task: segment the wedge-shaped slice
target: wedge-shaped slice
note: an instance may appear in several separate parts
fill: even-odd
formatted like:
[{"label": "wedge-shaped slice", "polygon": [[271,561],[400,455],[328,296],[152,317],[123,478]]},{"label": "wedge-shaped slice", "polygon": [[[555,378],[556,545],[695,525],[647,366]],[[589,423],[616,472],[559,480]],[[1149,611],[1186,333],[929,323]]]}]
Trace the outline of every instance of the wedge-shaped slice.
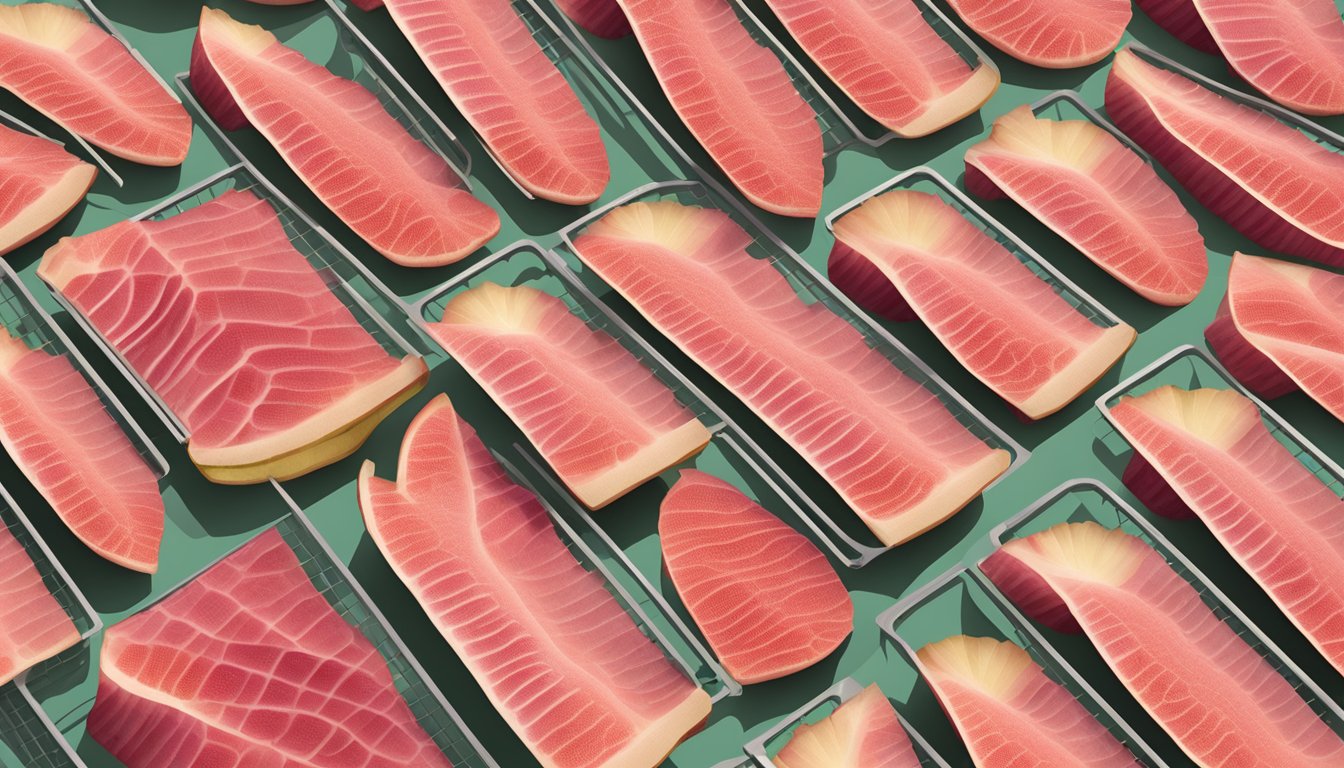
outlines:
[{"label": "wedge-shaped slice", "polygon": [[616,39],[629,35],[633,31],[617,0],[555,0],[557,6],[576,23],[588,32],[603,38]]},{"label": "wedge-shaped slice", "polygon": [[579,257],[641,312],[649,321],[737,396],[815,467],[884,543],[899,544],[938,524],[965,506],[1010,465],[1008,452],[991,448],[960,424],[933,392],[901,373],[853,327],[821,304],[806,304],[777,269],[747,252],[752,237],[723,212],[665,201],[633,203],[616,209],[592,225],[574,243]]},{"label": "wedge-shaped slice", "polygon": [[723,480],[697,470],[684,470],[661,503],[658,527],[665,567],[679,595],[728,673],[740,683],[749,684],[775,679],[805,669],[827,657],[850,635],[853,625],[853,605],[847,590],[824,555],[812,542]]},{"label": "wedge-shaped slice", "polygon": [[534,495],[511,481],[467,423],[460,420],[445,395],[434,398],[411,423],[402,445],[396,483],[375,477],[373,463],[365,462],[359,476],[359,502],[370,536],[476,679],[498,711],[545,768],[653,768],[708,717],[711,702],[638,628],[606,589],[601,577],[584,569],[558,537],[549,515]]},{"label": "wedge-shaped slice", "polygon": [[806,52],[861,109],[899,136],[910,138],[928,135],[975,112],[996,92],[1000,81],[997,70],[983,62],[973,68],[927,23],[918,0],[768,0],[769,5]]},{"label": "wedge-shaped slice", "polygon": [[61,219],[82,200],[95,179],[97,172],[95,167],[76,158],[51,141],[0,125],[0,255],[6,254],[45,232]]},{"label": "wedge-shaped slice", "polygon": [[188,454],[207,477],[221,483],[251,483],[296,477],[351,454],[386,415],[420,389],[429,375],[420,357],[395,358],[388,354],[332,292],[320,274],[292,245],[274,209],[250,192],[232,191],[166,221],[127,221],[88,235],[63,239],[45,254],[37,272],[81,313],[181,421],[189,435]]},{"label": "wedge-shaped slice", "polygon": [[1125,686],[1196,764],[1203,766],[1337,766],[1344,760],[1344,742],[1254,648],[1218,619],[1193,588],[1150,546],[1129,534],[1088,522],[1061,524],[1031,536],[1009,541],[981,566],[1006,595],[1039,621],[1067,630],[1081,628]]},{"label": "wedge-shaped slice", "polygon": [[1198,10],[1192,0],[1135,0],[1135,4],[1156,23],[1179,40],[1206,53],[1216,54],[1220,53],[1217,43],[1213,39],[1199,14]]},{"label": "wedge-shaped slice", "polygon": [[98,694],[87,721],[88,733],[129,768],[176,766],[358,768],[451,767],[447,759],[415,719],[377,647],[342,617],[312,583],[296,555],[276,530],[270,529],[152,607],[107,629],[101,649]]},{"label": "wedge-shaped slice", "polygon": [[30,348],[0,328],[0,443],[73,533],[98,555],[125,567],[150,574],[156,572],[165,511],[155,475],[83,377],[65,357]]},{"label": "wedge-shaped slice", "polygon": [[619,0],[667,98],[688,129],[747,199],[767,211],[787,216],[815,217],[820,209],[824,179],[822,135],[813,109],[803,100],[777,56],[756,42],[739,21],[729,0]]},{"label": "wedge-shaped slice", "polygon": [[1190,391],[1165,386],[1139,397],[1124,399],[1111,410],[1112,419],[1135,448],[1137,461],[1126,473],[1126,482],[1140,499],[1162,514],[1199,516],[1231,555],[1251,574],[1293,622],[1337,668],[1344,672],[1344,503],[1266,429],[1253,402],[1234,391],[1205,389]]},{"label": "wedge-shaped slice", "polygon": [[395,263],[410,267],[440,266],[463,258],[494,236],[501,226],[497,214],[464,188],[445,160],[412,136],[365,87],[335,75],[282,43],[261,27],[237,23],[224,12],[205,7],[191,60],[191,86],[214,119],[227,130],[254,125],[320,200],[369,245]]},{"label": "wedge-shaped slice", "polygon": [[1154,303],[1169,306],[1189,304],[1202,288],[1208,273],[1205,245],[1196,223],[1175,194],[1147,163],[1105,130],[1088,121],[1057,121],[1035,117],[1029,106],[1019,107],[996,120],[989,138],[971,147],[966,154],[966,188],[986,199],[1011,198],[1130,289]]},{"label": "wedge-shaped slice", "polygon": [[916,653],[917,667],[963,740],[977,768],[1000,768],[1030,765],[1057,768],[1116,768],[1139,765],[1131,753],[1082,706],[1069,691],[1045,674],[1026,652],[1014,643],[987,638],[957,635],[925,646]]},{"label": "wedge-shaped slice", "polygon": [[596,510],[670,467],[699,452],[711,438],[707,428],[677,401],[675,395],[615,339],[572,314],[562,300],[530,287],[503,287],[490,282],[457,295],[446,307],[441,321],[429,325],[430,334],[480,383],[520,427],[569,488],[586,505]]},{"label": "wedge-shaped slice", "polygon": [[52,657],[80,642],[80,634],[67,613],[48,589],[34,563],[22,545],[9,530],[0,523],[0,685],[7,683],[20,673],[37,663]]},{"label": "wedge-shaped slice", "polygon": [[888,294],[894,291],[969,371],[1025,415],[1036,420],[1057,411],[1090,387],[1124,354],[1136,336],[1134,329],[1124,323],[1106,329],[1094,323],[1000,244],[936,195],[912,190],[893,190],[872,198],[834,222],[838,246],[832,253],[831,281],[860,305],[880,307],[896,300]]},{"label": "wedge-shaped slice", "polygon": [[1266,113],[1228,99],[1179,74],[1151,65],[1127,49],[1118,52],[1106,85],[1106,108],[1116,125],[1162,163],[1193,196],[1236,229],[1265,248],[1336,265],[1344,264],[1344,218],[1336,214],[1344,205],[1344,155],[1332,151]]},{"label": "wedge-shaped slice", "polygon": [[538,44],[525,23],[509,3],[490,0],[364,0],[362,8],[383,4],[454,104],[482,138],[486,146],[523,188],[542,199],[579,206],[596,200],[608,184],[610,169],[598,126],[587,112],[562,74]]},{"label": "wedge-shaped slice", "polygon": [[1132,14],[1129,0],[948,0],[949,4],[976,33],[1005,53],[1027,63],[1046,68],[1071,68],[1094,64],[1109,55],[1119,43]]},{"label": "wedge-shaped slice", "polygon": [[67,130],[112,154],[134,162],[158,166],[177,166],[186,158],[193,127],[182,105],[118,42],[77,9],[51,3],[35,2],[15,5],[0,5],[0,87],[13,93]]},{"label": "wedge-shaped slice", "polygon": [[891,703],[876,685],[870,685],[818,723],[801,725],[772,761],[778,768],[919,768],[921,763]]}]

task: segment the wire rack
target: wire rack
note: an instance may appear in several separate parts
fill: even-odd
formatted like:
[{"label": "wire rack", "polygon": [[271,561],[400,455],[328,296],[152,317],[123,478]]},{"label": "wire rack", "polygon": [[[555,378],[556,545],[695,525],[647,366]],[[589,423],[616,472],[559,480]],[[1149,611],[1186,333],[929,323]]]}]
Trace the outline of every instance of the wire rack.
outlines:
[{"label": "wire rack", "polygon": [[49,728],[49,722],[40,716],[17,686],[7,685],[0,688],[0,766],[11,768],[66,768],[82,765],[60,734]]}]

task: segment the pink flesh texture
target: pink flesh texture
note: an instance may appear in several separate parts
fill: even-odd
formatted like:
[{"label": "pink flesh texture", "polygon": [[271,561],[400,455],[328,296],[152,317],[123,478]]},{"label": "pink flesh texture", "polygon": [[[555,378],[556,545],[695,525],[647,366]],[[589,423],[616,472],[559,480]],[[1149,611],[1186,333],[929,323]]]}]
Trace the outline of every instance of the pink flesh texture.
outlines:
[{"label": "pink flesh texture", "polygon": [[1063,524],[1026,538],[1011,540],[987,559],[981,567],[1009,598],[1020,604],[1053,603],[1076,620],[1108,665],[1145,709],[1198,765],[1276,768],[1284,766],[1339,766],[1344,758],[1344,743],[1311,709],[1287,680],[1206,606],[1196,591],[1151,547],[1133,536],[1090,523]]},{"label": "pink flesh texture", "polygon": [[8,529],[0,525],[0,685],[7,683],[20,673],[39,662],[52,657],[80,642],[80,634],[67,613],[47,588],[37,568],[21,544]]},{"label": "pink flesh texture", "polygon": [[162,768],[166,766],[210,766],[214,768],[399,768],[403,766],[450,768],[450,764],[425,732],[398,691],[384,658],[367,638],[348,623],[314,587],[295,554],[277,531],[271,528],[151,608],[108,628],[102,644],[98,695],[87,722],[88,733],[129,768]]},{"label": "pink flesh texture", "polygon": [[192,123],[181,104],[116,40],[75,9],[50,3],[30,3],[13,6],[0,6],[0,85],[75,135],[112,154],[134,162],[158,166],[177,166],[185,159],[192,136]]},{"label": "pink flesh texture", "polygon": [[539,198],[579,206],[596,200],[605,188],[611,174],[599,129],[563,76],[534,39],[530,30],[508,2],[493,0],[384,0],[384,5],[442,87],[494,155],[523,187]]},{"label": "pink flesh texture", "polygon": [[1135,0],[1135,4],[1158,25],[1182,42],[1206,53],[1219,54],[1219,49],[1200,16],[1198,10],[1192,0]]},{"label": "pink flesh texture", "polygon": [[610,39],[617,39],[632,34],[631,26],[617,0],[555,0],[556,4],[565,14],[586,31],[599,37]]},{"label": "pink flesh texture", "polygon": [[81,201],[93,182],[97,172],[96,168],[75,158],[53,142],[0,125],[0,191],[0,255],[7,253],[39,236],[62,218]]},{"label": "pink flesh texture", "polygon": [[768,4],[811,58],[829,75],[862,110],[898,135],[911,138],[930,134],[977,111],[992,95],[1000,84],[997,72],[983,63],[972,69],[926,20],[918,0],[768,0]]},{"label": "pink flesh texture", "polygon": [[1072,68],[1096,63],[1111,53],[1119,42],[1131,17],[1130,0],[947,0],[970,28],[1000,50],[1026,63],[1049,68]]},{"label": "pink flesh texture", "polygon": [[978,768],[1116,768],[1139,765],[1129,751],[1081,705],[1071,692],[1052,679],[1019,647],[1010,642],[956,635],[921,648],[915,656],[919,672],[935,694]]},{"label": "pink flesh texture", "polygon": [[311,265],[291,244],[274,209],[250,192],[233,191],[164,221],[124,222],[91,234],[63,240],[45,254],[38,273],[65,296],[183,422],[190,436],[189,453],[200,466],[237,466],[268,460],[305,447],[338,426],[358,422],[426,376],[423,360],[391,357],[342,304]]},{"label": "pink flesh texture", "polygon": [[958,422],[932,392],[903,374],[879,352],[869,347],[859,332],[821,303],[805,304],[776,268],[746,252],[752,237],[722,212],[668,202],[626,204],[588,227],[574,245],[579,257],[686,353],[734,393],[817,469],[884,543],[899,544],[942,522],[968,503],[1009,466],[1009,453],[990,448]]},{"label": "pink flesh texture", "polygon": [[1263,399],[1273,399],[1300,390],[1299,386],[1270,358],[1250,343],[1238,328],[1233,318],[1225,295],[1219,306],[1214,319],[1205,329],[1204,334],[1209,349],[1214,352],[1226,370],[1252,393]]},{"label": "pink flesh texture", "polygon": [[827,657],[852,633],[854,608],[847,590],[824,555],[809,540],[724,481],[697,470],[684,470],[660,505],[658,529],[666,569],[679,595],[727,672],[742,685],[763,682],[801,671]]},{"label": "pink flesh texture", "polygon": [[1087,121],[1054,121],[1035,117],[1025,105],[996,120],[990,137],[967,150],[965,186],[974,194],[990,200],[1009,196],[1119,281],[1149,301],[1166,306],[1181,306],[1193,300],[1204,284],[1208,271],[1204,241],[1193,218],[1184,208],[1178,197],[1143,159],[1103,129]]},{"label": "pink flesh texture", "polygon": [[501,225],[496,213],[468,192],[443,158],[415,139],[363,86],[336,76],[259,27],[239,24],[220,11],[204,7],[191,63],[191,85],[222,127],[233,130],[249,123],[256,127],[321,201],[373,248],[396,264],[411,267],[441,266],[462,259],[494,236]]},{"label": "pink flesh texture", "polygon": [[1176,73],[1150,65],[1128,50],[1118,52],[1106,86],[1105,107],[1117,126],[1162,163],[1193,196],[1230,225],[1265,248],[1330,264],[1344,265],[1344,218],[1337,214],[1344,205],[1344,158],[1263,112],[1225,98]]},{"label": "pink flesh texture", "polygon": [[697,140],[748,200],[766,211],[786,216],[813,217],[819,213],[824,181],[822,134],[814,112],[795,88],[780,60],[768,49],[757,43],[739,20],[729,0],[620,0],[637,38],[670,103]]},{"label": "pink flesh texture", "polygon": [[826,718],[814,724],[801,724],[788,742],[773,759],[776,768],[919,768],[921,764],[907,734],[890,702],[875,685],[870,685],[853,698],[842,704]]},{"label": "pink flesh texture", "polygon": [[155,573],[164,525],[164,506],[155,475],[82,375],[62,356],[30,348],[0,329],[0,443],[71,531],[93,551],[116,564],[147,573]]},{"label": "pink flesh texture", "polygon": [[710,701],[638,629],[595,574],[584,569],[556,534],[549,515],[533,494],[512,482],[469,426],[459,419],[445,395],[433,399],[412,422],[403,441],[396,483],[373,476],[373,464],[366,461],[359,475],[359,502],[370,536],[484,690],[500,714],[546,768],[612,768],[656,765],[709,715]]},{"label": "pink flesh texture", "polygon": [[1337,668],[1344,672],[1344,503],[1266,429],[1253,402],[1231,390],[1180,390],[1166,387],[1138,398],[1123,400],[1110,411],[1121,432],[1158,474],[1151,484],[1161,481],[1199,518],[1294,623]]},{"label": "pink flesh texture", "polygon": [[857,271],[843,268],[831,274],[836,286],[865,306],[887,300],[880,295],[894,290],[965,367],[1003,398],[1030,418],[1041,418],[1060,409],[1099,379],[1127,349],[1136,334],[1128,325],[1101,328],[1072,306],[1010,252],[939,197],[919,191],[894,190],[870,199],[835,222],[835,235],[848,248],[839,253],[840,258],[866,258],[877,267],[852,280]]},{"label": "pink flesh texture", "polygon": [[1300,113],[1311,115],[1344,115],[1344,21],[1336,4],[1330,0],[1187,0],[1194,5],[1211,35],[1235,72],[1271,99]]},{"label": "pink flesh texture", "polygon": [[458,295],[446,306],[442,321],[428,325],[430,333],[491,395],[524,432],[565,483],[590,508],[599,508],[703,448],[710,438],[709,432],[644,365],[607,333],[591,328],[558,298],[528,287],[504,288],[489,282]]}]

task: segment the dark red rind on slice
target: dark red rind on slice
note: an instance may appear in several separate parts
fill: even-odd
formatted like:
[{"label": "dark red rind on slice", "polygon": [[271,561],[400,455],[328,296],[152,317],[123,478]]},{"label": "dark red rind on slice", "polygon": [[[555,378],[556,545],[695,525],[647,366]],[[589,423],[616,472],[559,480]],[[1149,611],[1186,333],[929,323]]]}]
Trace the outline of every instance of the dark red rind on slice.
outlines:
[{"label": "dark red rind on slice", "polygon": [[1300,390],[1299,386],[1270,358],[1247,341],[1237,328],[1225,297],[1214,320],[1204,331],[1206,341],[1224,367],[1241,383],[1256,395],[1264,399],[1274,399]]},{"label": "dark red rind on slice", "polygon": [[191,87],[201,105],[213,120],[224,130],[235,131],[249,126],[250,122],[215,69],[204,49],[199,29],[193,43],[190,61],[189,76]]},{"label": "dark red rind on slice", "polygon": [[1077,634],[1082,632],[1081,626],[1071,611],[1058,594],[1041,575],[1000,549],[980,563],[980,569],[1010,601],[1031,619],[1062,633]]},{"label": "dark red rind on slice", "polygon": [[1221,52],[1195,6],[1192,0],[1135,0],[1135,4],[1156,24],[1177,39],[1189,46],[1206,53],[1221,56]]}]

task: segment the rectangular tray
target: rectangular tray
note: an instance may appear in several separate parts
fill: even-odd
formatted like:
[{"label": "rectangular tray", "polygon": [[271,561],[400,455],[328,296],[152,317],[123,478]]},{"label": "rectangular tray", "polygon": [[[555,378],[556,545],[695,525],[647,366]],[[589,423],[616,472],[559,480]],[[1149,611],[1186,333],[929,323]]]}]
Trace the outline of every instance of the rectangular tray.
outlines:
[{"label": "rectangular tray", "polygon": [[73,753],[69,745],[32,706],[16,685],[0,686],[0,766],[7,768],[66,768],[83,765]]},{"label": "rectangular tray", "polygon": [[[316,588],[343,617],[371,641],[386,660],[394,682],[422,726],[454,764],[463,768],[499,768],[442,694],[358,582],[283,488],[272,480],[272,486],[289,507],[289,514],[256,534],[275,528],[294,551]],[[85,734],[85,721],[94,702],[98,676],[95,660],[101,646],[102,634],[97,634],[54,663],[25,678],[19,687],[48,728],[57,732],[74,748],[77,764],[100,768],[117,764],[105,750]],[[144,611],[172,594],[228,555],[224,555],[139,610]]]},{"label": "rectangular tray", "polygon": [[[903,344],[859,309],[732,197],[692,180],[648,184],[596,210],[560,231],[564,245],[560,251],[572,271],[598,302],[611,295],[619,305],[625,302],[593,272],[585,268],[574,252],[574,239],[583,229],[613,209],[635,201],[671,199],[681,203],[723,210],[754,238],[747,252],[768,262],[785,277],[807,304],[820,303],[860,331],[869,346],[882,353],[897,369],[931,391],[969,431],[993,447],[1007,450],[1013,458],[1009,469],[989,487],[994,487],[1029,458],[1030,452],[982,414]],[[892,548],[883,546],[854,514],[839,521],[824,509],[847,507],[838,494],[826,487],[826,500],[818,501],[783,474],[781,479],[811,518],[852,553],[844,559],[853,567],[861,567]]]}]

